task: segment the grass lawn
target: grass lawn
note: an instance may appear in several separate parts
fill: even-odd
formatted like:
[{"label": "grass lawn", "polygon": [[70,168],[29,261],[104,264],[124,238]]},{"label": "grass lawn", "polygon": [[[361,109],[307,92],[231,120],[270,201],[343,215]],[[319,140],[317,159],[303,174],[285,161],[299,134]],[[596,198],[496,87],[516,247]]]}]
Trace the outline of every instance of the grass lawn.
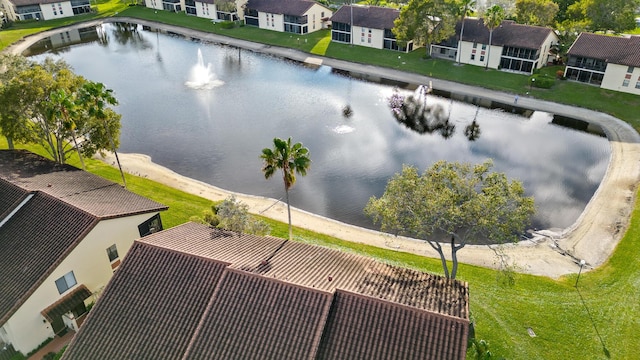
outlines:
[{"label": "grass lawn", "polygon": [[[640,329],[640,259],[637,254],[640,247],[640,206],[636,206],[629,230],[609,261],[599,269],[581,274],[578,291],[575,287],[576,275],[557,280],[516,273],[514,285],[509,285],[504,274],[488,269],[460,264],[459,279],[469,282],[472,315],[476,323],[476,338],[488,340],[493,354],[511,359],[591,359],[608,358],[627,359],[636,358],[640,344],[634,330]],[[98,3],[99,13],[54,21],[16,24],[10,29],[0,31],[0,48],[28,34],[78,21],[115,14],[143,18],[281,46],[298,47],[302,50],[336,58],[391,67],[440,78],[516,93],[528,92],[529,77],[470,66],[454,66],[452,62],[424,59],[424,48],[405,54],[331,43],[327,41],[328,31],[323,31],[299,37],[247,27],[224,29],[204,19],[137,7],[128,7],[126,3],[112,0]],[[640,129],[640,120],[637,111],[640,106],[640,97],[608,91],[577,83],[558,81],[551,90],[533,89],[533,96],[541,98],[595,109],[615,115],[631,123],[636,129]],[[164,226],[168,228],[187,221],[191,216],[200,214],[211,205],[209,201],[133,175],[127,175],[127,183],[130,190],[167,205],[171,208],[162,214]],[[296,228],[294,232],[296,240],[363,254],[394,264],[442,274],[439,261],[409,254],[352,243]],[[89,171],[117,182],[121,179],[117,170],[96,160],[86,160]],[[267,220],[273,228],[272,235],[287,238],[287,224]],[[30,150],[43,154],[43,149],[29,145]],[[557,69],[550,68],[543,71],[553,75]],[[0,148],[7,148],[6,142],[2,138]],[[536,336],[529,336],[528,328],[532,329]],[[77,159],[72,159],[71,164],[79,166]]]},{"label": "grass lawn", "polygon": [[[635,333],[640,326],[640,261],[636,252],[640,246],[640,208],[636,207],[631,226],[612,258],[597,270],[583,273],[579,280],[579,292],[574,286],[576,279],[574,275],[558,280],[515,273],[515,284],[509,284],[507,275],[497,271],[463,264],[459,267],[459,279],[470,283],[470,309],[476,324],[476,338],[489,341],[492,354],[511,359],[590,359],[607,358],[606,353],[613,358],[626,359],[635,357],[640,343]],[[127,174],[128,189],[169,206],[169,210],[161,214],[166,228],[186,222],[191,216],[200,214],[212,205],[211,201],[171,188],[144,178]],[[294,228],[295,240],[366,255],[396,265],[442,274],[439,260],[345,241],[298,228]],[[87,170],[116,182],[120,181],[119,172],[114,168],[97,160],[86,159]],[[284,238],[288,235],[287,224],[264,218],[272,227],[272,235]],[[26,146],[29,150],[46,155],[40,146]],[[72,158],[69,163],[79,167],[78,158]],[[1,139],[0,148],[7,148],[6,140]],[[529,336],[528,327],[535,331],[536,337]]]}]

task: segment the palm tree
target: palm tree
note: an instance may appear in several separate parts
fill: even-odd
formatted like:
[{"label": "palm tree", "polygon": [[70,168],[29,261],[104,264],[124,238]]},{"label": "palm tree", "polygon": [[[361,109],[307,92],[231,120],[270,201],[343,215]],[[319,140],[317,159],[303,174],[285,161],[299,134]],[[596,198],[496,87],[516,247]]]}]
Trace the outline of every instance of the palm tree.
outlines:
[{"label": "palm tree", "polygon": [[489,46],[487,54],[487,58],[485,68],[487,71],[490,57],[490,52],[492,40],[492,36],[493,30],[499,26],[505,18],[505,14],[503,8],[498,5],[494,5],[485,11],[483,22],[484,20],[484,25],[488,28],[490,32],[489,37]]},{"label": "palm tree", "polygon": [[113,106],[119,104],[113,94],[113,90],[105,88],[104,84],[87,81],[83,86],[81,90],[80,101],[88,107],[88,115],[102,121],[104,125],[106,133],[109,139],[110,145],[115,157],[122,179],[124,188],[127,188],[125,177],[119,159],[114,140],[109,127],[106,111],[107,105]]},{"label": "palm tree", "polygon": [[465,19],[467,16],[471,14],[476,4],[476,0],[459,0],[458,4],[461,16],[461,28],[460,37],[458,43],[457,60],[457,64],[460,65],[461,53],[460,44],[463,38]]},{"label": "palm tree", "polygon": [[263,161],[263,166],[262,170],[267,180],[279,169],[282,170],[287,205],[289,229],[289,240],[292,240],[292,228],[291,215],[288,190],[296,183],[296,173],[305,176],[310,165],[309,150],[300,143],[292,144],[291,138],[285,141],[279,138],[273,138],[274,148],[264,148],[260,157]]}]

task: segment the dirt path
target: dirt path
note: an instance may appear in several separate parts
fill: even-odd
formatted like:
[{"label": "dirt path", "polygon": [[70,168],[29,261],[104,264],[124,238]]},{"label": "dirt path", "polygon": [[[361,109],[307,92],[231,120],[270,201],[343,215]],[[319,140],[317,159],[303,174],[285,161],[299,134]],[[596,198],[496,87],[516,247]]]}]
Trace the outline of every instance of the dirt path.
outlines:
[{"label": "dirt path", "polygon": [[[497,250],[507,262],[514,265],[522,272],[555,278],[578,271],[580,258],[587,262],[587,269],[599,266],[611,255],[626,230],[634,205],[636,188],[640,178],[640,135],[627,123],[608,115],[593,111],[521,96],[517,105],[525,108],[549,112],[583,120],[603,128],[611,144],[611,159],[602,183],[578,220],[570,227],[561,231],[539,231],[533,240],[497,247],[467,245],[458,255],[461,262],[494,268],[499,265]],[[306,61],[383,78],[417,84],[432,83],[434,88],[458,94],[509,103],[513,102],[513,94],[498,92],[385,68],[353,63],[311,55],[292,49],[274,47],[173,26],[134,19],[119,18],[99,20],[33,35],[7,49],[18,54],[42,37],[72,28],[79,28],[111,21],[130,21],[157,27],[187,36],[300,61]],[[438,256],[425,242],[408,238],[396,237],[332,220],[297,209],[293,209],[292,217],[294,225],[346,240],[432,257]],[[231,193],[208,184],[185,177],[152,162],[148,156],[137,154],[119,154],[125,171],[216,201],[228,197]],[[248,204],[251,212],[258,213],[286,223],[286,205],[273,199],[241,194],[235,194],[238,199]],[[115,160],[109,155],[105,160],[113,165]]]}]

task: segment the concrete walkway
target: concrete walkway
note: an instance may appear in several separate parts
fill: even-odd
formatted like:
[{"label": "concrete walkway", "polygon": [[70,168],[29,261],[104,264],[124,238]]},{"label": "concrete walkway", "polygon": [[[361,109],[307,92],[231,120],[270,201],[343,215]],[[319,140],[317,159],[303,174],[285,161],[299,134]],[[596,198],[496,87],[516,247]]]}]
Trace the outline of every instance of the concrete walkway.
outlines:
[{"label": "concrete walkway", "polygon": [[[515,265],[523,272],[557,278],[563,275],[577,272],[579,259],[587,261],[587,269],[599,266],[610,256],[626,230],[635,201],[635,191],[640,178],[640,136],[630,125],[609,115],[594,111],[521,96],[517,106],[527,109],[543,111],[578,119],[601,126],[611,143],[611,160],[601,184],[579,219],[571,226],[560,231],[539,231],[533,240],[493,247],[467,245],[458,255],[461,262],[495,268],[499,263],[496,253],[509,263]],[[105,22],[128,21],[159,28],[185,36],[215,43],[224,44],[297,61],[324,65],[339,69],[412,84],[431,84],[435,89],[473,98],[488,99],[508,104],[513,103],[514,94],[485,89],[381,67],[348,62],[309,54],[293,49],[276,47],[138,19],[114,18],[97,20],[30,36],[7,49],[14,53],[20,53],[41,38],[72,28],[80,28]],[[432,257],[438,256],[425,242],[413,239],[392,237],[386,234],[360,228],[295,209],[294,225],[303,227],[346,240],[364,243]],[[126,170],[214,200],[220,200],[228,196],[229,192],[182,176],[152,163],[148,157],[132,154],[123,156],[122,163]],[[276,200],[236,194],[240,200],[249,204],[251,211],[286,222],[286,211],[279,206],[272,206]]]}]

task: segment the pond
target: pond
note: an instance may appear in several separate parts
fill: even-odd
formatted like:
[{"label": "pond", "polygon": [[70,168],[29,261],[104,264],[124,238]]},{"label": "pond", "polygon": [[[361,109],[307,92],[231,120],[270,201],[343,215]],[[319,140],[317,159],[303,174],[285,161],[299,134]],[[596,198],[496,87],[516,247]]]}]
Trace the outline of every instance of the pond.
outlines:
[{"label": "pond", "polygon": [[[424,98],[417,90],[419,83],[398,88],[392,84],[363,81],[326,66],[313,67],[235,48],[188,39],[132,24],[105,24],[73,32],[60,33],[35,45],[24,54],[40,60],[47,56],[67,61],[77,73],[112,88],[120,103],[116,110],[122,114],[121,152],[143,153],[151,156],[153,161],[186,176],[232,191],[284,199],[283,185],[279,175],[266,181],[261,171],[260,150],[272,146],[273,137],[290,138],[309,147],[312,164],[307,176],[299,177],[290,194],[292,206],[358,226],[376,228],[362,211],[370,196],[381,196],[388,180],[406,164],[417,166],[422,171],[439,159],[477,163],[489,158],[494,160],[495,169],[523,182],[527,193],[535,197],[537,211],[532,228],[564,228],[570,226],[582,212],[601,181],[608,165],[610,149],[607,139],[602,136],[560,125],[572,122],[546,113],[492,109],[429,94]],[[452,129],[446,132],[421,133],[397,122],[388,102],[394,94],[403,98],[413,95],[436,109]],[[478,130],[471,136],[464,131],[474,120]],[[205,80],[194,78],[193,72],[198,67]]]}]

